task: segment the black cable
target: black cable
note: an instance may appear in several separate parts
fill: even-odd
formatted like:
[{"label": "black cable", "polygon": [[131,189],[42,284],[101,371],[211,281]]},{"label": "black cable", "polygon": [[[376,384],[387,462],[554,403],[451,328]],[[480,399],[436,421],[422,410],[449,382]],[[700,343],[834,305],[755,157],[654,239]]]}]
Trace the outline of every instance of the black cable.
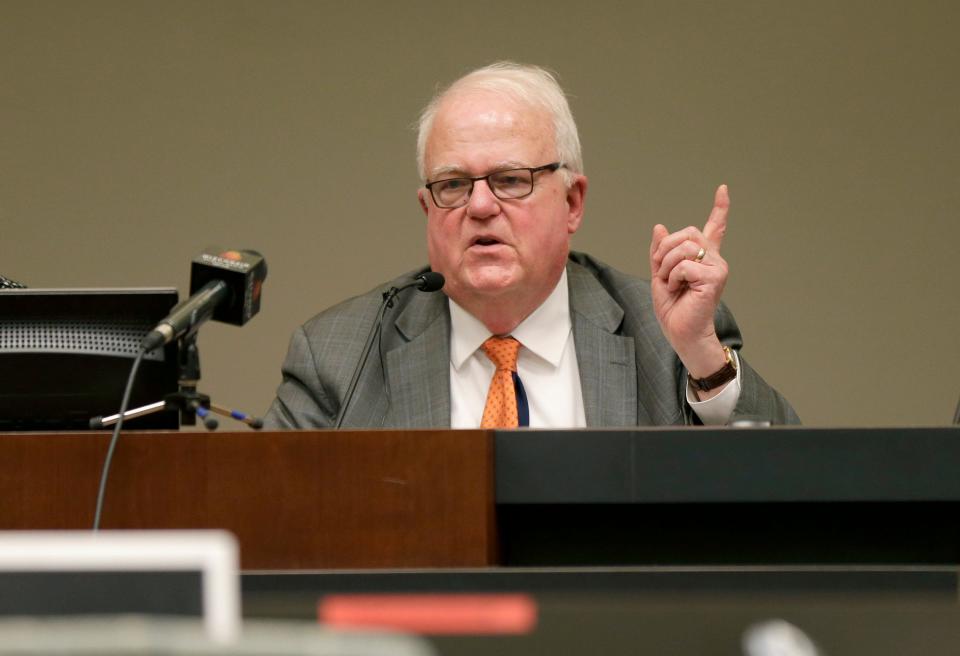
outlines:
[{"label": "black cable", "polygon": [[392,401],[389,384],[387,379],[383,345],[383,331],[382,326],[377,335],[377,342],[379,361],[381,372],[382,385],[386,399],[386,409],[384,413],[381,417],[381,428],[386,428],[384,423],[389,412],[392,406]]},{"label": "black cable", "polygon": [[146,352],[143,348],[140,348],[131,368],[122,400],[118,418],[115,425],[102,470],[97,499],[95,515],[92,529],[95,532],[99,531],[105,493],[112,458],[119,438],[124,416],[129,403],[133,385],[140,364]]},{"label": "black cable", "polygon": [[387,292],[385,292],[374,324],[364,345],[360,360],[349,383],[342,407],[334,427],[337,429],[341,428],[359,380],[360,375],[369,356],[373,341],[381,333],[383,317],[393,298],[397,292],[397,288],[392,288]]}]

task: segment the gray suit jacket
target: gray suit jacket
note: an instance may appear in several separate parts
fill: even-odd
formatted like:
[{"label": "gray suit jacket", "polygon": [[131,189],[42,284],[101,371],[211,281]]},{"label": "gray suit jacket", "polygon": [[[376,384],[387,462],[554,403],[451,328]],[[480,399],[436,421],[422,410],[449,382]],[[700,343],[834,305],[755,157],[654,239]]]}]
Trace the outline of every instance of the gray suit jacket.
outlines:
[{"label": "gray suit jacket", "polygon": [[[661,331],[653,311],[649,283],[617,271],[584,254],[572,253],[567,266],[572,324],[587,424],[592,427],[615,427],[699,423],[685,399],[686,372]],[[423,293],[410,288],[400,294],[394,306],[386,312],[379,344],[374,344],[342,426],[411,428],[450,427],[450,321],[447,297],[441,293]],[[411,280],[422,268],[361,296],[352,298],[317,315],[294,333],[282,370],[284,378],[265,420],[266,426],[294,428],[327,427],[334,425],[354,370],[386,289]],[[742,392],[733,417],[765,418],[776,424],[800,422],[789,403],[759,377],[741,357]],[[735,321],[725,306],[719,308],[715,320],[720,341],[737,350],[743,345]]]}]

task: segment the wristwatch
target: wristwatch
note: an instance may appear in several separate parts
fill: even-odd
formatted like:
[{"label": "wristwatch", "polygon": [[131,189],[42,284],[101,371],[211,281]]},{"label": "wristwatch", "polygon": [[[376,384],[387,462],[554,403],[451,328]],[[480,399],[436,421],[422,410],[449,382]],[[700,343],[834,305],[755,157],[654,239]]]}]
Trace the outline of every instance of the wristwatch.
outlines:
[{"label": "wristwatch", "polygon": [[688,380],[691,386],[696,390],[705,392],[716,388],[736,378],[737,372],[736,362],[729,347],[723,345],[723,349],[726,357],[726,361],[723,367],[711,375],[704,378],[696,379],[688,374]]}]

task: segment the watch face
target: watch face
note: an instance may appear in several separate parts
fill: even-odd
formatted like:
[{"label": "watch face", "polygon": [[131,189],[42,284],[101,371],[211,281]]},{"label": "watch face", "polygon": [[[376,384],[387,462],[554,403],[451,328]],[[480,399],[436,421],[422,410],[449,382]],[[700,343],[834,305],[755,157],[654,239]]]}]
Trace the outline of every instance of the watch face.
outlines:
[{"label": "watch face", "polygon": [[737,358],[732,350],[728,346],[727,351],[727,356],[729,360],[730,365],[733,369],[735,373],[738,368],[738,362]]}]

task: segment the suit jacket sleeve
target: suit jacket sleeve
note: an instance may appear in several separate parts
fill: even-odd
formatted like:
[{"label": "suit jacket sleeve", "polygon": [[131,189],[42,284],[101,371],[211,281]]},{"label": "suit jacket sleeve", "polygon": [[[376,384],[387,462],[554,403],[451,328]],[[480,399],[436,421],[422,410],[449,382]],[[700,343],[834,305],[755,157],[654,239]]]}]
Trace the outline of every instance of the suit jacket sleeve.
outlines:
[{"label": "suit jacket sleeve", "polygon": [[320,428],[333,426],[336,418],[336,402],[328,396],[314,357],[304,326],[300,326],[292,335],[287,355],[282,366],[283,379],[277,391],[277,395],[264,419],[265,426],[271,428]]},{"label": "suit jacket sleeve", "polygon": [[[600,395],[589,394],[590,378],[610,378],[604,364],[614,359],[604,352],[601,358],[591,357],[591,343],[578,336],[577,355],[581,368],[581,378],[588,377],[584,384],[584,400],[590,425],[643,425],[700,424],[699,418],[686,401],[687,372],[664,336],[655,315],[649,282],[616,270],[586,254],[573,252],[568,270],[571,282],[571,303],[575,314],[591,317],[597,326],[596,335],[606,338],[605,332],[622,342],[629,339],[631,357],[619,358],[620,364],[628,367],[637,380],[630,394],[623,390],[624,386],[600,385]],[[737,351],[741,365],[741,394],[729,421],[743,419],[766,420],[773,424],[799,424],[799,419],[787,401],[753,370],[740,353],[744,341],[730,310],[722,302],[715,315],[716,332],[722,343]],[[636,399],[636,414],[601,412],[596,422],[590,422],[590,411],[595,395],[604,406],[616,407],[623,397]],[[578,322],[573,327],[576,335]]]},{"label": "suit jacket sleeve", "polygon": [[[275,399],[264,419],[265,426],[275,428],[325,428],[334,426],[349,383],[362,352],[365,338],[376,318],[380,302],[380,291],[375,291],[345,301],[318,314],[294,332],[282,368],[282,380]],[[369,369],[376,369],[379,376],[379,361],[371,357]],[[380,407],[375,402],[366,404],[372,411],[378,412]]]},{"label": "suit jacket sleeve", "polygon": [[743,342],[739,329],[730,311],[722,303],[717,312],[715,323],[718,336],[722,343],[738,351],[741,370],[741,393],[737,404],[730,418],[730,422],[745,419],[767,421],[774,425],[799,424],[800,419],[788,401],[766,382],[749,364],[739,352]]}]

